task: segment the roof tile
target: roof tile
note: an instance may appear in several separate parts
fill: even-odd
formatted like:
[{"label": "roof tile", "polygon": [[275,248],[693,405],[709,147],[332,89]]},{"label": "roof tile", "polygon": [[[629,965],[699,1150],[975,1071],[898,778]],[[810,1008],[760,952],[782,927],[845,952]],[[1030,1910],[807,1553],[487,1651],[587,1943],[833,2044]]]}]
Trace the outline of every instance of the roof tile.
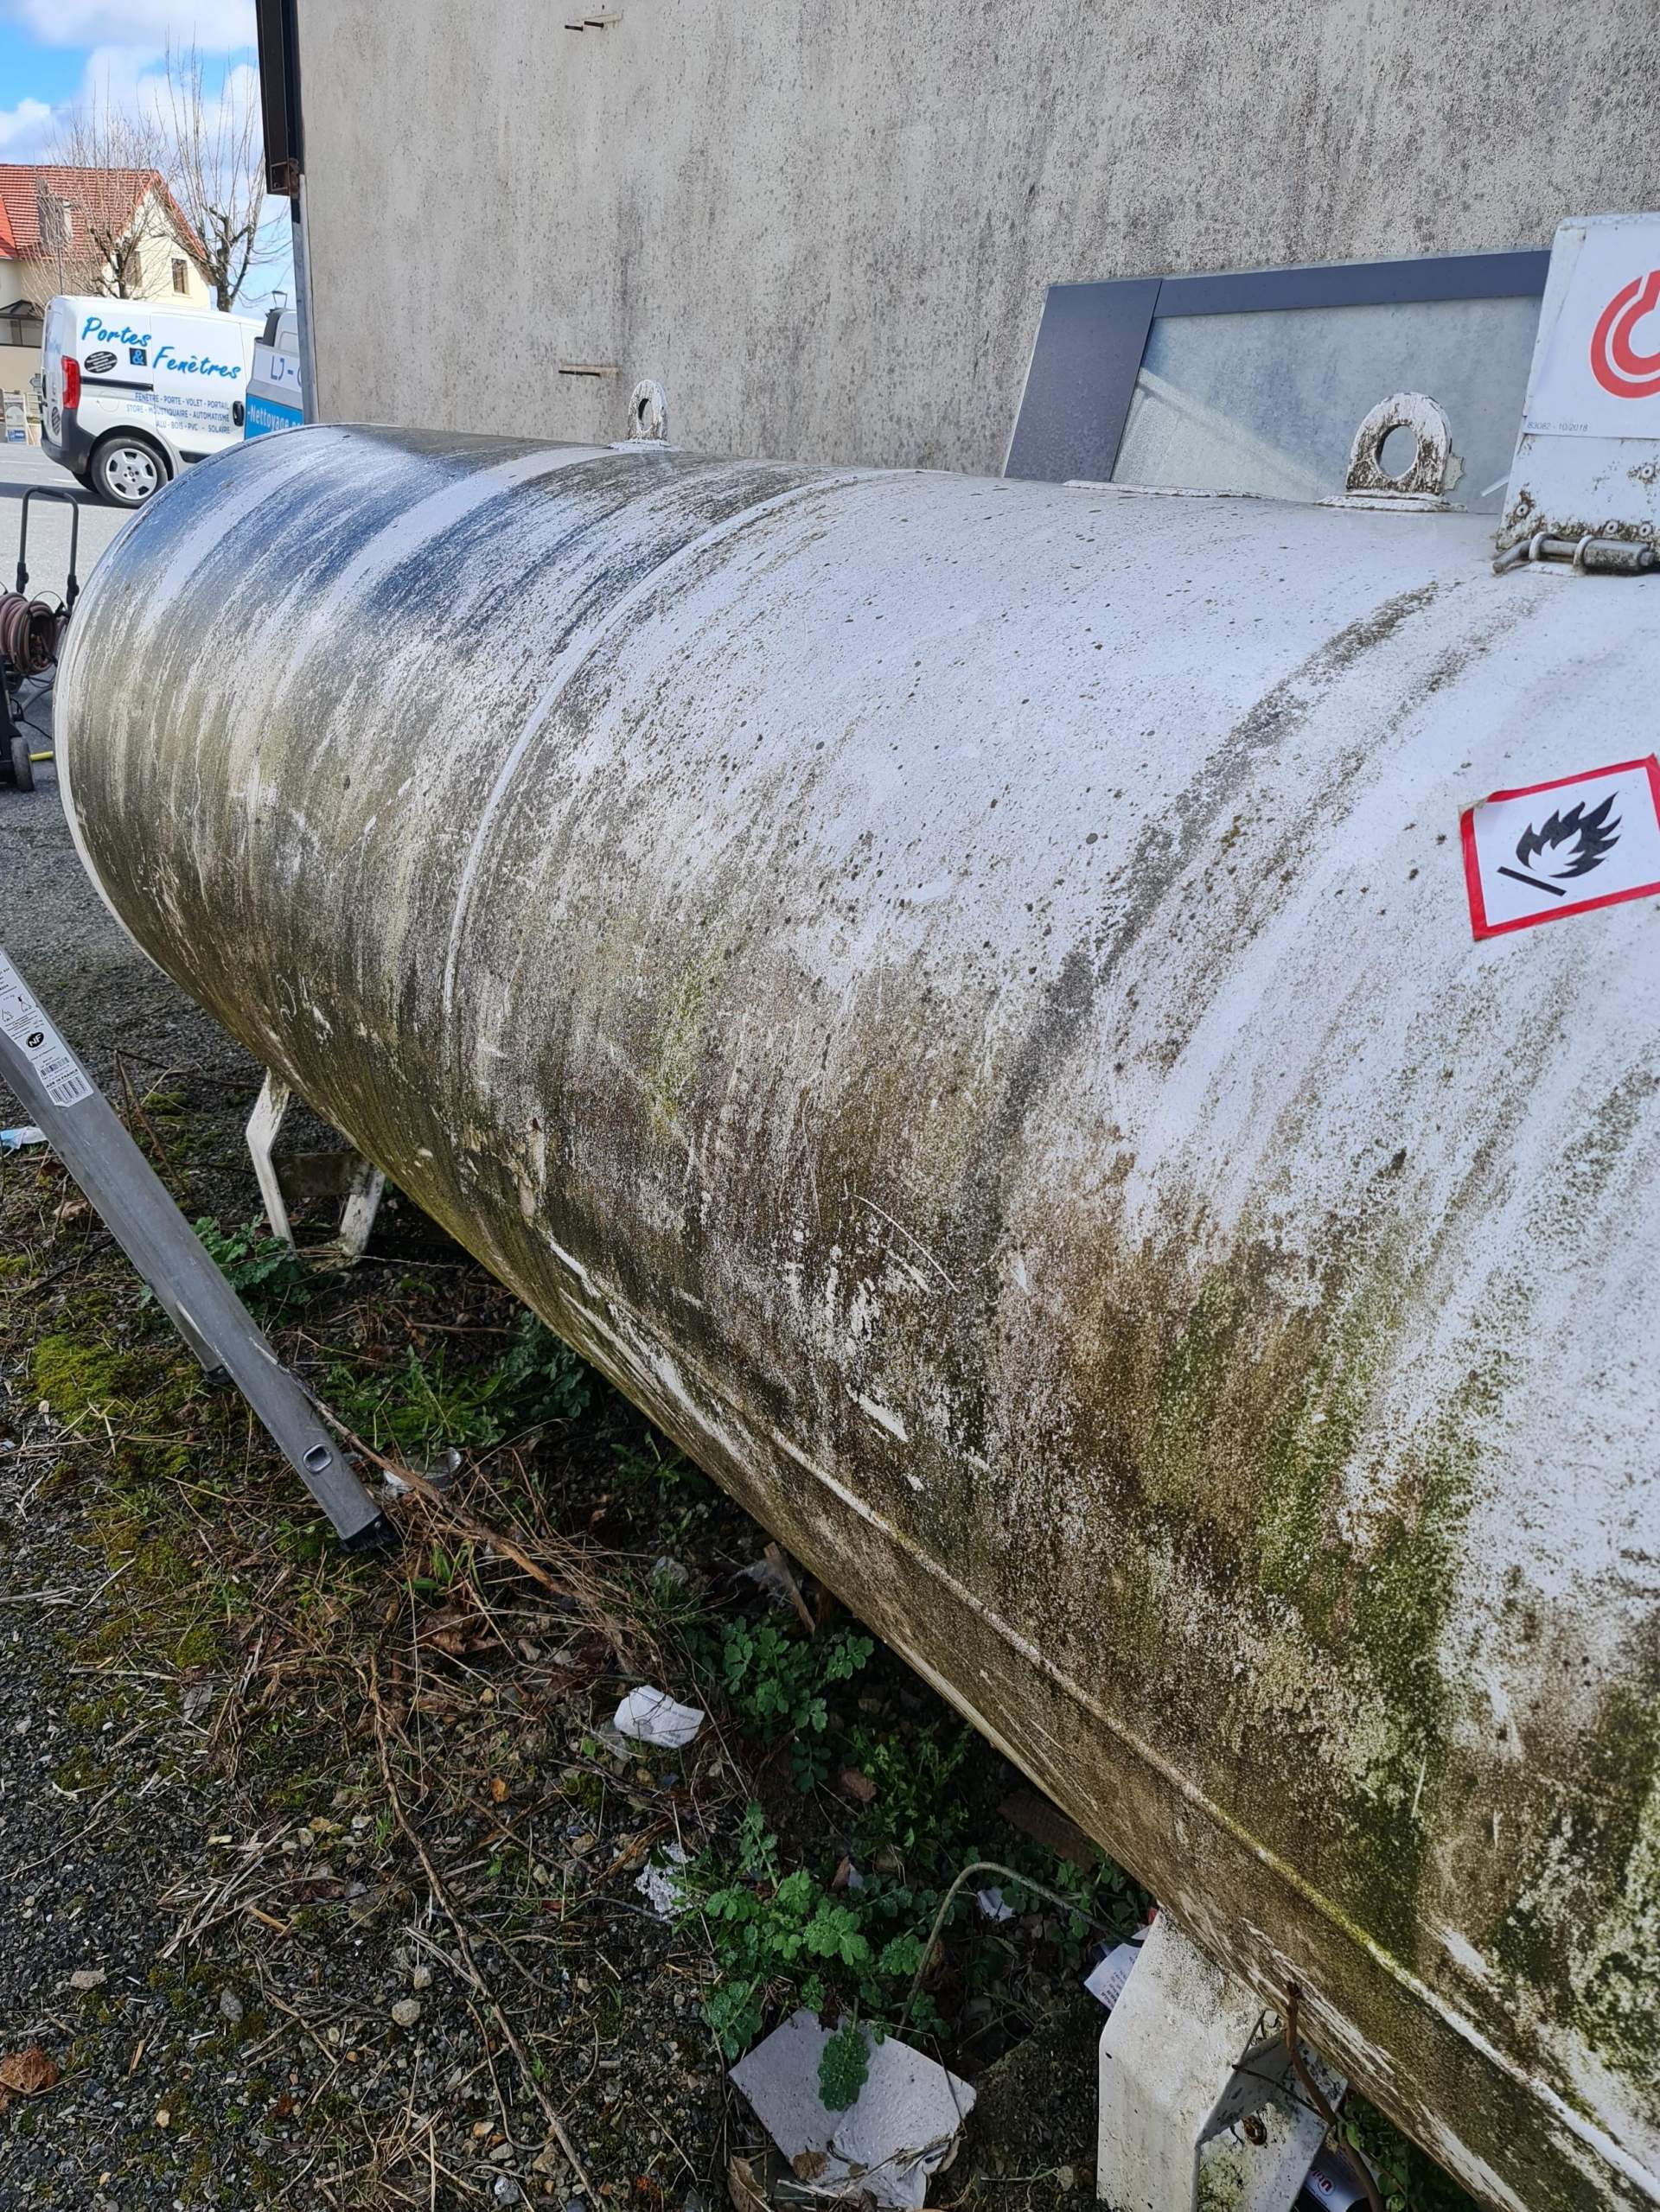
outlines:
[{"label": "roof tile", "polygon": [[109,228],[124,222],[148,192],[158,193],[183,243],[196,252],[201,250],[196,234],[171,195],[160,172],[154,169],[80,168],[47,163],[0,163],[0,252],[19,259],[45,259],[50,250],[42,245],[37,192],[42,185],[57,197],[70,203],[85,225]]}]

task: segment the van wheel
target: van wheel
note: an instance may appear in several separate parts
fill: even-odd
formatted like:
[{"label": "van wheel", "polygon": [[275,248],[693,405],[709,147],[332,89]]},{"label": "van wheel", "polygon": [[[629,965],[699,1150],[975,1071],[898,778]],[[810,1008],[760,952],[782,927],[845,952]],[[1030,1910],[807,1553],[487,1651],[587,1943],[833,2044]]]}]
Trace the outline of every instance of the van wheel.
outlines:
[{"label": "van wheel", "polygon": [[90,471],[91,484],[99,494],[110,502],[128,509],[142,506],[167,480],[166,466],[156,448],[137,436],[117,434],[100,445],[94,455]]}]

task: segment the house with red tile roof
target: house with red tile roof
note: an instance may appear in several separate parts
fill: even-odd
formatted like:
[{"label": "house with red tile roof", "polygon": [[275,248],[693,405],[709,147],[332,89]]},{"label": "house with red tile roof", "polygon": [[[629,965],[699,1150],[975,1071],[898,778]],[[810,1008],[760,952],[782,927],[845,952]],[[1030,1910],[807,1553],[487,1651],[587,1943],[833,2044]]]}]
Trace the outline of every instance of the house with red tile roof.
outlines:
[{"label": "house with red tile roof", "polygon": [[212,310],[214,297],[198,265],[201,242],[156,169],[80,168],[52,163],[0,163],[0,390],[25,390],[39,366],[42,309],[60,291],[163,300],[177,308]]}]

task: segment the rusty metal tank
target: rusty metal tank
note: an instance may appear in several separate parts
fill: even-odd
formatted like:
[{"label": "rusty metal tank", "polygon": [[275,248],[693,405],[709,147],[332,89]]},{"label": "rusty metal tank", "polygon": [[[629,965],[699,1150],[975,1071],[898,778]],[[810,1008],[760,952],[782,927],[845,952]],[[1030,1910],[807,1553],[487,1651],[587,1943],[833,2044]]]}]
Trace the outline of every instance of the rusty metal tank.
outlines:
[{"label": "rusty metal tank", "polygon": [[1660,901],[1646,897],[1477,941],[1459,845],[1471,802],[1654,749],[1660,587],[1534,571],[1497,577],[1475,520],[725,461],[322,427],[204,464],[146,507],[99,564],[68,640],[56,709],[67,805],[92,877],[144,949],[653,1416],[1266,1997],[1297,1977],[1312,2037],[1488,2202],[1542,2212],[1660,2200],[1657,1950],[1660,1895]]}]

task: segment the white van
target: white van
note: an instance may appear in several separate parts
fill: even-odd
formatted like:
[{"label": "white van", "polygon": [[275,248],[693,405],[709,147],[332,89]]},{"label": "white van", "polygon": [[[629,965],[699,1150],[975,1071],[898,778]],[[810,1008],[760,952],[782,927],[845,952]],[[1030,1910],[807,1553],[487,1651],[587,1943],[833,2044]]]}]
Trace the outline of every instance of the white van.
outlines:
[{"label": "white van", "polygon": [[149,301],[59,295],[46,306],[42,339],[42,449],[114,505],[136,508],[189,462],[241,440],[253,345],[260,326],[251,320],[210,311],[176,310]]}]

